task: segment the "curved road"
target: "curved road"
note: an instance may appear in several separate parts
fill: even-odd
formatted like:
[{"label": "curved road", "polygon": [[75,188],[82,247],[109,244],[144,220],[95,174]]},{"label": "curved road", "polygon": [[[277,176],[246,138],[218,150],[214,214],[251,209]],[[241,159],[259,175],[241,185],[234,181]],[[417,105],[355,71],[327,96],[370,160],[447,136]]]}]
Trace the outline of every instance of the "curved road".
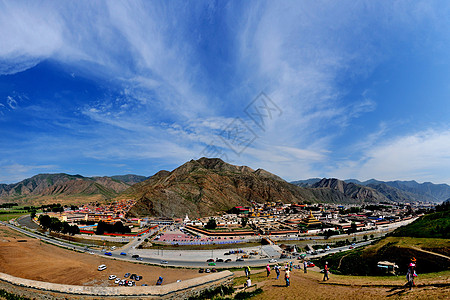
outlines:
[{"label": "curved road", "polygon": [[[91,254],[100,255],[104,257],[118,259],[126,261],[159,265],[166,266],[202,268],[210,267],[208,263],[200,261],[178,260],[171,260],[166,264],[162,264],[160,260],[165,258],[140,257],[139,260],[133,259],[130,254],[124,255],[120,255],[121,250],[112,251],[110,256],[105,256],[104,251],[90,249],[86,251],[86,247],[79,246],[43,235],[37,234],[5,222],[0,222],[12,229],[34,238],[47,242],[54,245],[81,252],[89,251]],[[228,263],[217,263],[215,267],[218,268],[230,268],[243,267],[247,265],[252,266],[264,266],[269,263],[269,258],[263,259],[248,259],[244,261],[232,261]],[[311,255],[307,254],[306,258],[315,258],[337,252],[350,250],[348,245],[343,247],[333,248],[321,254],[315,255]],[[371,243],[371,241],[367,241],[356,244],[355,247],[359,247],[367,245]],[[277,262],[282,263],[294,260],[296,259],[294,257],[290,259],[277,259]],[[145,236],[140,238],[145,240]]]}]

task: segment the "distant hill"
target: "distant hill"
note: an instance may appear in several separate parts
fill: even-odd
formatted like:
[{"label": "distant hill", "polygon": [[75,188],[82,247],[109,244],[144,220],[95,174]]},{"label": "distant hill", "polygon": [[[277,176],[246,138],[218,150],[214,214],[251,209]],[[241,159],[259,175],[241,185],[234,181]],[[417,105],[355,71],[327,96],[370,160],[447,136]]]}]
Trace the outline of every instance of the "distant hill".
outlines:
[{"label": "distant hill", "polygon": [[130,210],[130,215],[137,216],[151,215],[169,217],[183,217],[186,213],[193,217],[205,216],[228,210],[233,207],[239,205],[250,206],[251,202],[264,203],[268,201],[288,203],[353,203],[378,202],[382,197],[370,188],[360,187],[361,193],[350,194],[328,187],[319,187],[303,188],[289,183],[271,173],[261,169],[254,170],[246,166],[235,166],[216,158],[202,158],[198,160],[191,160],[171,172],[161,171],[145,181],[134,185],[124,192],[120,197],[137,199],[137,204]]},{"label": "distant hill", "polygon": [[364,186],[353,183],[347,183],[341,180],[333,178],[329,179],[325,178],[313,184],[312,183],[311,188],[323,188],[332,189],[341,193],[345,195],[346,198],[354,199],[358,202],[374,202],[391,201],[388,198],[374,189]]},{"label": "distant hill", "polygon": [[[127,189],[131,185],[123,181],[109,177],[86,177],[79,175],[71,175],[63,173],[57,174],[39,174],[14,184],[0,184],[0,202],[12,202],[27,203],[30,201],[33,203],[39,203],[40,200],[55,199],[63,199],[69,197],[73,199],[77,197],[86,200],[106,200],[114,198],[121,192]],[[125,175],[128,180],[137,179],[136,175]]]},{"label": "distant hill", "polygon": [[[428,182],[422,183],[418,183],[415,181],[381,181],[373,179],[365,181],[360,181],[356,179],[347,179],[343,181],[348,184],[350,183],[368,187],[373,189],[385,196],[388,200],[398,202],[411,202],[418,201],[441,202],[450,197],[450,186],[446,184],[435,184]],[[290,182],[302,187],[311,187],[322,180],[318,178],[313,178],[309,179]]]},{"label": "distant hill", "polygon": [[320,181],[322,179],[320,178],[311,178],[309,179],[303,180],[293,181],[290,183],[301,187],[310,187],[314,184]]},{"label": "distant hill", "polygon": [[114,180],[118,180],[127,184],[132,185],[143,181],[149,178],[149,177],[137,175],[129,174],[125,175],[119,175],[109,176]]}]

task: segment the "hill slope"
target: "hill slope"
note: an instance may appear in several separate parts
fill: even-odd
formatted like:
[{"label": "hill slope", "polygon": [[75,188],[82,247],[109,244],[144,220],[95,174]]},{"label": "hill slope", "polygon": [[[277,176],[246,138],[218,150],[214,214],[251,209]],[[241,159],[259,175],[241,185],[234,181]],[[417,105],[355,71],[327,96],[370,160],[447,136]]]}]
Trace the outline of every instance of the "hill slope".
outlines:
[{"label": "hill slope", "polygon": [[129,187],[129,184],[109,177],[94,177],[90,178],[79,175],[71,175],[63,173],[57,174],[40,174],[24,180],[15,184],[6,184],[0,185],[0,201],[5,202],[14,201],[22,203],[26,203],[32,199],[34,203],[40,199],[48,198],[51,196],[56,196],[62,198],[70,196],[81,196],[89,198],[92,197],[97,200],[104,199],[111,199]]},{"label": "hill slope", "polygon": [[[441,202],[450,197],[450,186],[446,184],[434,184],[429,182],[421,183],[421,184],[414,181],[381,181],[373,179],[361,182],[361,181],[354,179],[346,179],[344,182],[348,184],[354,184],[367,187],[377,191],[389,200],[397,202],[409,202],[420,201]],[[323,179],[316,178],[310,178],[312,179],[294,181],[293,184],[303,187],[313,187]]]},{"label": "hill slope", "polygon": [[302,188],[289,183],[277,176],[261,169],[254,170],[246,166],[237,166],[228,164],[217,158],[210,159],[202,158],[198,160],[191,160],[171,172],[161,171],[145,181],[134,185],[120,196],[138,200],[130,212],[131,215],[138,216],[152,215],[157,216],[172,217],[176,216],[183,217],[186,213],[194,217],[210,215],[221,211],[225,211],[237,205],[251,205],[251,202],[264,203],[268,201],[288,203],[311,203],[324,202],[333,203],[376,202],[379,197],[375,192],[360,194],[356,197],[350,197],[341,191],[330,188]]}]

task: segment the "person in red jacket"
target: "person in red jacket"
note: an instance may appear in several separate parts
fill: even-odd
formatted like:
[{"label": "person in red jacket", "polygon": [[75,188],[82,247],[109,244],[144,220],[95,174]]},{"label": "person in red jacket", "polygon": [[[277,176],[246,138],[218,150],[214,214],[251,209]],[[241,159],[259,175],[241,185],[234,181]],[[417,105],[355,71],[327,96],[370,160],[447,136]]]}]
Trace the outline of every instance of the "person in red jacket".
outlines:
[{"label": "person in red jacket", "polygon": [[328,275],[329,271],[328,266],[328,262],[325,262],[324,270],[324,274],[323,281],[328,280],[329,280],[329,276]]}]

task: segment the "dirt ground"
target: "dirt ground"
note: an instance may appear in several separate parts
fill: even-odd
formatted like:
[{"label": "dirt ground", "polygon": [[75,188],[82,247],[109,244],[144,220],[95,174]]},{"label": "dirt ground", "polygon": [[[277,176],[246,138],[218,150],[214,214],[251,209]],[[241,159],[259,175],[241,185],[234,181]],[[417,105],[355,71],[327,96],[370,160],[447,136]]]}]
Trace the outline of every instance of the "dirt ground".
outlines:
[{"label": "dirt ground", "polygon": [[422,279],[418,278],[416,282],[417,286],[410,290],[403,287],[405,281],[403,276],[389,278],[361,277],[330,275],[330,281],[322,282],[323,274],[317,272],[310,271],[305,275],[302,270],[294,270],[291,273],[291,286],[286,288],[284,278],[284,272],[281,273],[280,279],[276,280],[274,272],[267,279],[265,271],[252,275],[252,282],[256,283],[257,287],[262,287],[264,292],[252,299],[318,299],[358,299],[358,300],[371,299],[447,299],[450,292],[450,273],[448,272],[434,277],[426,276]]},{"label": "dirt ground", "polygon": [[[101,286],[115,286],[113,280],[108,280],[108,275],[113,274],[122,279],[124,274],[128,272],[143,276],[143,279],[136,284],[143,284],[154,285],[160,275],[164,278],[163,284],[175,282],[178,280],[185,280],[201,276],[196,269],[187,269],[164,268],[129,262],[118,261],[98,256],[67,250],[48,244],[42,243],[35,239],[27,237],[10,229],[5,226],[0,225],[0,272],[6,273],[14,276],[29,279],[63,284],[78,285]],[[97,267],[102,264],[106,264],[107,269],[103,271],[98,271]]]}]

